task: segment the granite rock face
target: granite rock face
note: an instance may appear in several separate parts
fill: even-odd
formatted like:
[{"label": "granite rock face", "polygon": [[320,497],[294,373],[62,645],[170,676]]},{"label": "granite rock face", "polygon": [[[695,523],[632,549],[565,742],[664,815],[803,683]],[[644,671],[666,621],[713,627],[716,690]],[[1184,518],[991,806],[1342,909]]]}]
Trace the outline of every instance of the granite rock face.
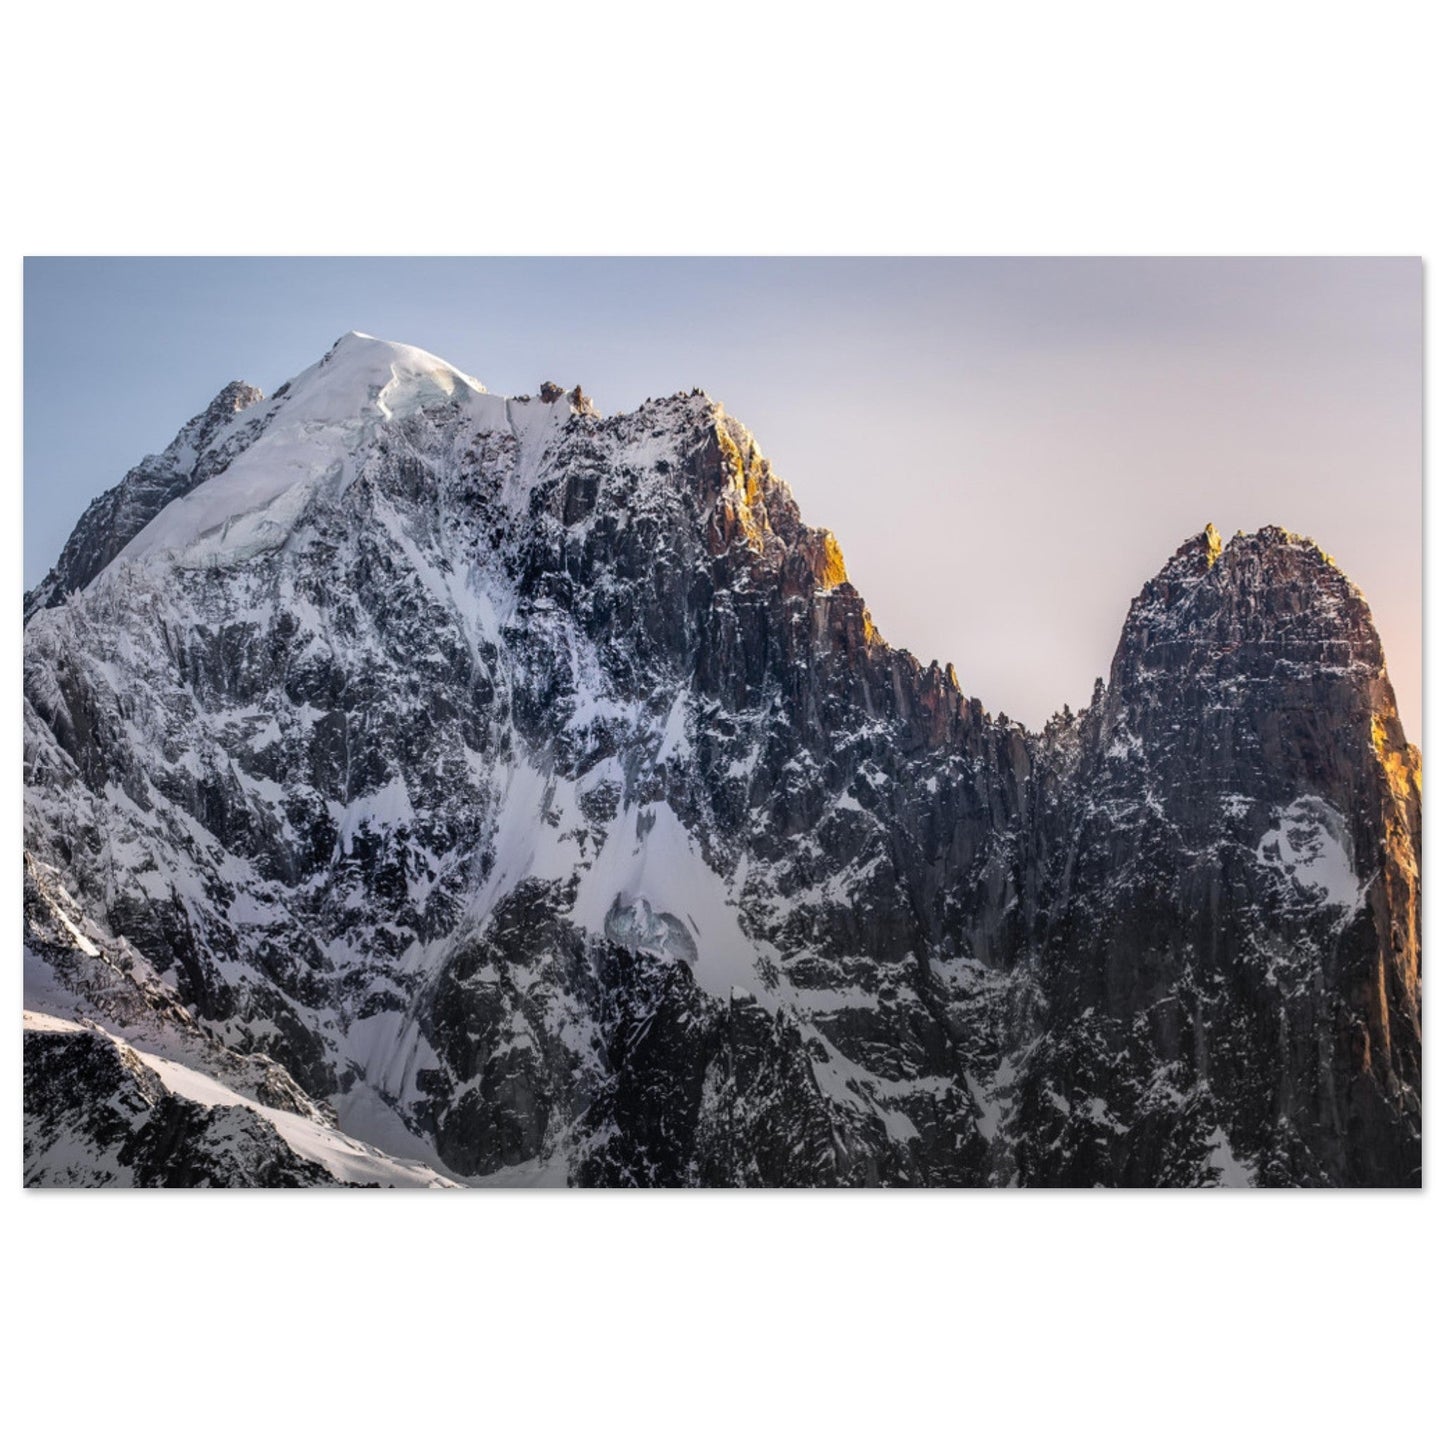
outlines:
[{"label": "granite rock face", "polygon": [[1273,528],[1223,545],[1212,529],[1185,545],[1135,600],[1111,670],[1088,709],[1030,735],[963,694],[952,668],[925,667],[877,635],[831,534],[809,526],[747,431],[699,392],[604,420],[578,391],[501,399],[427,354],[352,335],[268,403],[256,398],[206,439],[183,494],[137,489],[126,522],[79,528],[56,575],[79,578],[136,519],[146,517],[86,580],[36,589],[26,635],[26,846],[90,947],[141,959],[166,1001],[238,1058],[261,1053],[321,1107],[348,1110],[363,1096],[458,1177],[605,1184],[1411,1184],[1420,1172],[1419,757],[1405,741],[1366,603],[1314,544]]}]

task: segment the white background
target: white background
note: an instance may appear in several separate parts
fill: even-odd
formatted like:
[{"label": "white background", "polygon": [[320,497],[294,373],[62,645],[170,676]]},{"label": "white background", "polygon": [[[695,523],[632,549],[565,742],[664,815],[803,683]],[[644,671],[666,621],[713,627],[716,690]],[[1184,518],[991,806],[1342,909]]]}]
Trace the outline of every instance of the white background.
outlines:
[{"label": "white background", "polygon": [[[20,257],[27,253],[934,252],[972,254],[1426,254],[1427,294],[1441,243],[1439,38],[1426,4],[1215,4],[763,5],[387,6],[353,2],[184,8],[150,4],[29,7],[8,18],[4,63],[7,506],[16,509],[0,541],[13,621],[3,634],[10,693],[0,774],[9,801],[2,936],[19,935]],[[4,1261],[6,1413],[28,1438],[312,1438],[893,1439],[1345,1440],[1384,1432],[1407,1439],[1430,1422],[1442,1298],[1439,1190],[1393,1195],[1059,1195],[264,1197],[25,1195],[21,1190],[18,1030],[6,1033]]]}]

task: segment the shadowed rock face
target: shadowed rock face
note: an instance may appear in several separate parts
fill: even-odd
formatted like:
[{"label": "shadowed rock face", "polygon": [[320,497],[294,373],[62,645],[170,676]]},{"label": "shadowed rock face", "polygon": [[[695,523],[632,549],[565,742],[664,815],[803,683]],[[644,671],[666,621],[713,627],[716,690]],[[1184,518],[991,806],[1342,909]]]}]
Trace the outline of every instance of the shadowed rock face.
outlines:
[{"label": "shadowed rock face", "polygon": [[[317,490],[268,547],[207,565],[160,556],[114,563],[66,605],[34,615],[26,634],[27,847],[60,875],[97,939],[123,937],[233,1050],[265,1050],[317,1097],[374,1091],[457,1172],[480,1177],[550,1159],[576,1184],[1410,1184],[1419,1178],[1419,757],[1405,740],[1365,601],[1312,543],[1273,528],[1223,544],[1212,530],[1186,544],[1134,601],[1109,677],[1088,709],[1034,735],[990,717],[953,675],[887,645],[874,629],[831,535],[808,526],[746,431],[698,393],[605,420],[565,399],[481,403],[460,393],[379,422],[346,456],[348,485]],[[218,457],[286,419],[276,400],[209,440]]]}]

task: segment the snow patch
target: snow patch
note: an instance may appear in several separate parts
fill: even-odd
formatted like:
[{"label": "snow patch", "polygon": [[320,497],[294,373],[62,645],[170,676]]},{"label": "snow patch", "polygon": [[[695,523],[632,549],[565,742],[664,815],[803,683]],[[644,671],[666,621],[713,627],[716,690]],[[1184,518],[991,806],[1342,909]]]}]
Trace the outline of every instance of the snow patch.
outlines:
[{"label": "snow patch", "polygon": [[1217,1187],[1253,1187],[1255,1182],[1253,1169],[1235,1156],[1227,1135],[1222,1127],[1217,1127],[1204,1142],[1211,1150],[1207,1164],[1215,1173],[1213,1184]]},{"label": "snow patch", "polygon": [[[687,951],[669,925],[677,925],[697,954],[688,960],[699,986],[718,997],[731,998],[734,988],[756,993],[765,1006],[769,1006],[756,970],[757,950],[743,932],[723,880],[708,867],[684,826],[666,802],[640,808],[629,806],[614,824],[596,860],[582,877],[570,918],[581,927],[611,936],[625,918],[669,922],[662,925],[677,955],[686,957]],[[630,907],[640,900],[647,907],[632,916]]]},{"label": "snow patch", "polygon": [[1259,864],[1291,880],[1302,893],[1322,907],[1345,909],[1351,915],[1363,904],[1364,890],[1354,870],[1352,840],[1345,820],[1333,806],[1316,796],[1302,796],[1286,807],[1278,823],[1263,835],[1255,853]]}]

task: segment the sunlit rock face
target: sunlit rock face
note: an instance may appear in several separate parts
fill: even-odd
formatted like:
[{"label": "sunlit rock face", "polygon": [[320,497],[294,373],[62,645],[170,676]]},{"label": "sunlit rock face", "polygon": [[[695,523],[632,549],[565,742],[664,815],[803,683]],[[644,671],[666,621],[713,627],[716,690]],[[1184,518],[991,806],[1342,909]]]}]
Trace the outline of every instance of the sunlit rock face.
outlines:
[{"label": "sunlit rock face", "polygon": [[1212,530],[1185,545],[1135,600],[1110,673],[1088,710],[1029,735],[878,636],[831,534],[807,526],[747,431],[699,392],[603,420],[578,391],[508,401],[425,353],[352,335],[269,402],[254,396],[203,443],[214,469],[174,463],[175,488],[129,489],[124,527],[76,529],[62,583],[37,589],[26,634],[26,845],[75,916],[29,909],[30,940],[91,999],[72,955],[93,948],[238,1059],[259,1052],[348,1127],[471,1181],[586,1184],[1410,1184],[1419,1180],[1419,782],[1364,600],[1313,544],[1273,528],[1223,544]]}]

